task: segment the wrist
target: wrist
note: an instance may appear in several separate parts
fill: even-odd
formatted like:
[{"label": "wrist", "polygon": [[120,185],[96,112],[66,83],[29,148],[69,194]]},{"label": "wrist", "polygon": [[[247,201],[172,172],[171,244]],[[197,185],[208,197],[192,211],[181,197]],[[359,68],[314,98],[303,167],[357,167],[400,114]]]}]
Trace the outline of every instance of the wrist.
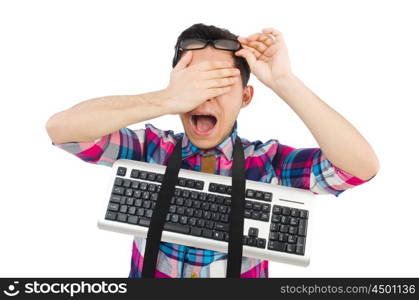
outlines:
[{"label": "wrist", "polygon": [[150,93],[149,97],[146,98],[147,105],[150,105],[154,107],[156,111],[158,111],[160,116],[161,115],[173,114],[173,108],[170,104],[174,101],[171,101],[172,99],[170,91],[166,89],[159,90],[154,92]]},{"label": "wrist", "polygon": [[273,83],[271,87],[272,90],[285,101],[287,101],[288,97],[292,92],[292,91],[296,89],[301,82],[299,80],[294,74],[290,73],[289,75],[276,79]]}]

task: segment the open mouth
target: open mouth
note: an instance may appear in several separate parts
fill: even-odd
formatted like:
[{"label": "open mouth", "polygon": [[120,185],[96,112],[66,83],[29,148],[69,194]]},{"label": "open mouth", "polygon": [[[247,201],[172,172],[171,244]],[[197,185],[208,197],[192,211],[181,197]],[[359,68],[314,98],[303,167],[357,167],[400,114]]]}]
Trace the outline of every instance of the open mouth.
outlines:
[{"label": "open mouth", "polygon": [[215,127],[217,123],[217,119],[214,115],[208,114],[195,114],[191,116],[191,120],[192,126],[196,134],[201,135],[209,135]]}]

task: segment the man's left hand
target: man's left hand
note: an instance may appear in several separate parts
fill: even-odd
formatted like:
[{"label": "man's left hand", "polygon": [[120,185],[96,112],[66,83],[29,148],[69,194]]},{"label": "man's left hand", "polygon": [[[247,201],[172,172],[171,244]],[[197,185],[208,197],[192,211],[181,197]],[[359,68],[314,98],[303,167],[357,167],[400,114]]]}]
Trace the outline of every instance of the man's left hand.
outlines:
[{"label": "man's left hand", "polygon": [[237,37],[243,48],[235,52],[236,55],[243,57],[247,60],[252,73],[263,83],[271,89],[277,81],[284,79],[292,75],[287,48],[282,35],[279,31],[273,28],[264,28],[261,33],[256,33],[246,37]]}]

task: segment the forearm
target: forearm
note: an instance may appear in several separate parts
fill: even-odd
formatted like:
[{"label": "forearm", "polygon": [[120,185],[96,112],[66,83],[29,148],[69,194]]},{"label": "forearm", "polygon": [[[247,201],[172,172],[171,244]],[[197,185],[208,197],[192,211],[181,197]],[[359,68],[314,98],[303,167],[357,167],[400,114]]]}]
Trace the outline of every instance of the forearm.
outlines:
[{"label": "forearm", "polygon": [[166,104],[168,100],[165,90],[158,91],[136,95],[122,95],[99,97],[84,101],[64,111],[57,113],[50,117],[46,125],[47,132],[54,143],[77,142],[91,141],[100,137],[118,130],[129,125],[155,118],[165,114],[170,113]]},{"label": "forearm", "polygon": [[344,118],[324,102],[311,91],[295,76],[289,76],[288,78],[278,81],[272,89],[280,97],[290,106],[306,125],[318,143],[323,153],[334,165],[351,174],[365,180],[370,178],[377,173],[379,166],[378,160],[373,150],[369,144],[356,129]]}]

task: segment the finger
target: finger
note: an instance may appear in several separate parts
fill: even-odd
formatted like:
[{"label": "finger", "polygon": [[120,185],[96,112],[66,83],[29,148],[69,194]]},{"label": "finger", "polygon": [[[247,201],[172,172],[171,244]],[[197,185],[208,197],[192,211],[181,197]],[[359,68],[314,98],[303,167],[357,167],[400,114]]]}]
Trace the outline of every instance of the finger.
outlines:
[{"label": "finger", "polygon": [[246,49],[252,52],[256,59],[257,59],[263,54],[261,53],[256,49],[252,47],[247,46],[243,46],[244,48],[245,49]]},{"label": "finger", "polygon": [[222,68],[224,69],[219,69],[207,71],[203,73],[203,77],[206,79],[220,78],[229,77],[239,76],[240,74],[240,70],[236,68]]},{"label": "finger", "polygon": [[278,40],[282,39],[282,33],[274,28],[269,27],[271,28],[266,28],[262,29],[262,32],[266,34],[270,34],[276,39],[274,40]]},{"label": "finger", "polygon": [[268,48],[264,43],[257,41],[250,41],[248,45],[254,48],[259,51],[259,52],[263,54],[266,50]]},{"label": "finger", "polygon": [[205,61],[195,65],[196,70],[202,71],[206,71],[210,70],[226,68],[230,68],[234,67],[234,62],[232,61]]},{"label": "finger", "polygon": [[176,71],[186,68],[188,66],[192,59],[192,51],[186,51],[180,59],[173,70]]},{"label": "finger", "polygon": [[262,34],[260,33],[255,33],[250,35],[247,37],[248,42],[249,41],[254,41],[258,39],[258,37]]},{"label": "finger", "polygon": [[258,38],[258,42],[259,41],[265,44],[265,45],[269,47],[270,46],[274,44],[275,42],[274,38],[268,34],[263,34]]},{"label": "finger", "polygon": [[207,99],[213,98],[227,93],[231,90],[231,86],[227,86],[229,87],[213,88],[211,88],[206,90],[205,93]]},{"label": "finger", "polygon": [[230,86],[235,84],[239,79],[239,77],[228,77],[226,78],[219,78],[215,79],[205,80],[204,87],[207,88],[216,88]]},{"label": "finger", "polygon": [[250,66],[251,66],[255,63],[257,59],[255,55],[252,51],[247,48],[244,48],[240,50],[236,52],[235,51],[235,55],[240,56],[244,58],[245,58],[249,65]]}]

